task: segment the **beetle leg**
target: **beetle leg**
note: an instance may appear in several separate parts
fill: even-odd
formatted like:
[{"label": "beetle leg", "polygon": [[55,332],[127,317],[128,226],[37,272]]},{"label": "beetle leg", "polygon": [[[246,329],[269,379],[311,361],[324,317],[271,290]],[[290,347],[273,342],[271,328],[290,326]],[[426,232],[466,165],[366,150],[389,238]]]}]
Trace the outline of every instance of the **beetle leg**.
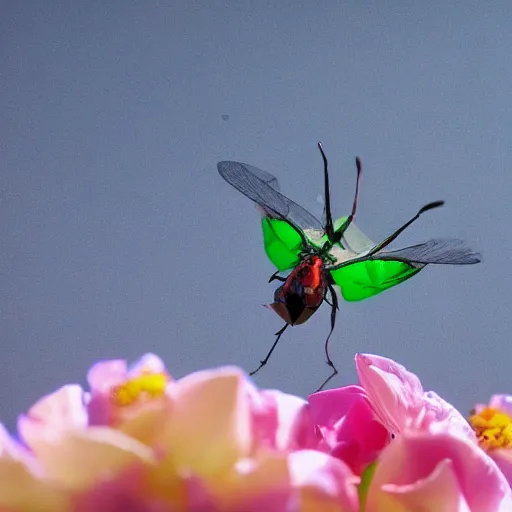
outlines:
[{"label": "beetle leg", "polygon": [[278,275],[279,271],[276,271],[269,279],[268,283],[273,282],[271,281],[277,280],[282,282],[286,282],[286,278],[283,277]]},{"label": "beetle leg", "polygon": [[280,330],[276,333],[275,334],[277,337],[270,350],[267,354],[265,358],[261,361],[259,366],[256,370],[252,371],[249,375],[252,376],[258,372],[262,367],[266,365],[279,340],[281,336],[289,325],[287,322]]},{"label": "beetle leg", "polygon": [[316,391],[316,392],[321,391],[324,387],[334,376],[338,374],[338,371],[331,359],[329,355],[328,346],[329,341],[335,326],[336,314],[338,307],[338,299],[334,289],[333,289],[332,285],[329,285],[329,290],[331,294],[332,301],[331,312],[331,328],[329,333],[326,339],[324,347],[325,353],[327,360],[327,364],[332,368],[332,372]]}]

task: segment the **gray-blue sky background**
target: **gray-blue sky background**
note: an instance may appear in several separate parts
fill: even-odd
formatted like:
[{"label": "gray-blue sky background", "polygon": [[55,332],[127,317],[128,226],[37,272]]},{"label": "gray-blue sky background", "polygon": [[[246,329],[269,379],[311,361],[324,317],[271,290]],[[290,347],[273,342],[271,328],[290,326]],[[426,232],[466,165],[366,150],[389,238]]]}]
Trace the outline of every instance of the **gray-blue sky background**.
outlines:
[{"label": "gray-blue sky background", "polygon": [[[234,363],[251,371],[269,348],[282,321],[261,305],[272,300],[274,286],[266,283],[273,270],[263,251],[258,214],[251,202],[228,186],[217,174],[216,162],[229,159],[248,162],[278,176],[283,191],[315,214],[320,214],[321,162],[315,143],[322,140],[329,159],[334,210],[339,215],[349,212],[355,183],[354,156],[361,156],[364,168],[357,222],[372,239],[382,239],[430,200],[446,199],[446,207],[424,215],[395,245],[402,246],[433,236],[465,237],[483,253],[484,263],[466,268],[430,266],[406,283],[362,303],[343,303],[330,350],[340,372],[333,386],[354,382],[353,356],[357,352],[373,352],[396,359],[420,376],[423,383],[465,411],[494,392],[510,392],[512,278],[509,265],[512,248],[510,188],[512,7],[509,2],[421,2],[417,1],[289,2],[92,1],[84,2],[4,2],[0,19],[0,230],[1,417],[9,424],[37,398],[67,382],[83,381],[88,368],[101,357],[135,359],[148,350],[160,355],[176,377],[201,368]],[[306,324],[288,331],[256,383],[306,396],[327,374],[322,345],[329,328],[329,307],[324,307]]]}]

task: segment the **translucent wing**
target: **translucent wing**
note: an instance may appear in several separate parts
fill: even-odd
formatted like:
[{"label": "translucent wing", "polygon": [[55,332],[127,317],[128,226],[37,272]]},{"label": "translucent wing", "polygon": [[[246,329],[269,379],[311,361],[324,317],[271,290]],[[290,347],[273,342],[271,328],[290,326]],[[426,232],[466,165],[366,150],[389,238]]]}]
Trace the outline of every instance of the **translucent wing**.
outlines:
[{"label": "translucent wing", "polygon": [[343,297],[348,301],[358,301],[375,295],[408,279],[417,273],[428,264],[442,264],[461,265],[474,264],[480,262],[480,255],[472,250],[464,241],[457,239],[436,238],[417,245],[392,251],[380,251],[372,255],[366,255],[362,254],[341,263],[330,269],[331,275],[335,283],[340,286]]},{"label": "translucent wing", "polygon": [[311,243],[304,230],[313,230],[323,235],[324,231],[321,222],[306,210],[280,192],[278,180],[272,175],[262,170],[248,164],[230,161],[218,162],[217,168],[220,174],[227,182],[258,205],[263,212],[262,225],[265,251],[270,260],[279,271],[289,270],[299,264],[301,251]]},{"label": "translucent wing", "polygon": [[420,244],[392,251],[379,251],[374,257],[383,260],[390,260],[419,263],[424,264],[441,264],[460,265],[475,264],[481,261],[481,255],[473,250],[462,240],[458,239],[440,238],[435,238]]},{"label": "translucent wing", "polygon": [[[358,228],[353,221],[346,229],[340,242],[336,244],[329,249],[329,256],[332,262],[331,266],[335,266],[358,257],[363,253],[367,252],[377,245],[362,232]],[[321,248],[328,240],[324,230],[316,230],[306,229],[305,233],[311,245]],[[343,224],[348,217],[345,216],[336,220],[333,224],[335,233]]]},{"label": "translucent wing", "polygon": [[221,161],[217,165],[220,175],[231,185],[260,206],[269,217],[285,219],[297,229],[302,230],[309,228],[323,231],[323,227],[320,221],[306,210],[280,192],[278,181],[273,175],[248,164],[231,161]]},{"label": "translucent wing", "polygon": [[[358,254],[366,252],[373,248],[376,244],[361,231],[353,221],[347,228],[342,237],[342,246],[346,249]],[[347,217],[342,217],[334,222],[335,232],[343,223]]]}]

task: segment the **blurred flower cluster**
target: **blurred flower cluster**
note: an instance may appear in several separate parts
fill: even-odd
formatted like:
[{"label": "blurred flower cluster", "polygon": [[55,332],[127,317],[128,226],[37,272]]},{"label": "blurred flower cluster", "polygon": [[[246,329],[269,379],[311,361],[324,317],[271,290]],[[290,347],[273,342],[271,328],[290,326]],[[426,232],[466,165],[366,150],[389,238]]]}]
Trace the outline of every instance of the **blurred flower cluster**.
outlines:
[{"label": "blurred flower cluster", "polygon": [[468,420],[435,393],[424,391],[418,378],[396,362],[379,356],[358,354],[355,359],[359,384],[320,392],[303,399],[277,390],[259,390],[243,371],[232,366],[196,372],[180,379],[173,379],[158,356],[147,354],[131,368],[122,360],[100,361],[88,373],[88,391],[72,383],[39,400],[19,421],[17,438],[0,428],[0,512],[183,512],[325,512],[512,512],[512,397],[497,394],[488,404],[475,406]]}]

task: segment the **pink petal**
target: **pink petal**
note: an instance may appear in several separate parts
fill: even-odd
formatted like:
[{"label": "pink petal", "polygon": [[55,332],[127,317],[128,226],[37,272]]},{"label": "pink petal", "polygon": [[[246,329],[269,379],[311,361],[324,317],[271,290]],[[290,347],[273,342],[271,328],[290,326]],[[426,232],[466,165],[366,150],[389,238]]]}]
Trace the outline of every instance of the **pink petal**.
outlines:
[{"label": "pink petal", "polygon": [[475,433],[467,421],[458,410],[439,396],[434,391],[424,392],[423,400],[424,406],[424,412],[423,425],[432,432],[437,431],[448,431],[454,435],[460,435],[476,443],[477,441]]},{"label": "pink petal", "polygon": [[42,431],[50,431],[55,434],[64,429],[77,428],[82,429],[86,428],[88,421],[88,416],[86,407],[84,404],[84,393],[82,389],[79,385],[68,385],[61,388],[55,392],[42,398],[30,409],[26,415],[20,417],[18,421],[18,431],[25,442],[29,445],[34,436],[39,436]]},{"label": "pink petal", "polygon": [[90,424],[98,426],[115,424],[116,419],[116,413],[114,410],[112,402],[112,391],[113,387],[123,382],[127,377],[127,364],[125,360],[107,360],[96,363],[88,372],[87,379],[90,390],[90,399],[88,404],[89,420]]},{"label": "pink petal", "polygon": [[362,397],[366,397],[366,393],[362,387],[353,385],[340,388],[321,391],[310,395],[308,399],[311,409],[312,420],[318,425],[325,427],[332,428],[337,421],[346,414],[353,404],[359,401]]},{"label": "pink petal", "polygon": [[365,466],[362,461],[364,459],[363,448],[358,443],[341,441],[332,449],[331,454],[334,457],[344,462],[351,470],[355,474],[360,475],[364,469]]},{"label": "pink petal", "polygon": [[512,417],[512,396],[504,394],[496,394],[491,397],[489,405],[485,407],[489,407],[497,409],[503,412]]},{"label": "pink petal", "polygon": [[97,363],[90,369],[87,375],[87,380],[92,393],[110,393],[111,388],[126,379],[128,371],[126,360],[105,360]]},{"label": "pink petal", "polygon": [[163,425],[170,420],[172,408],[170,404],[159,400],[154,402],[147,403],[143,408],[136,408],[131,415],[124,417],[123,420],[116,425],[117,430],[149,446],[153,446],[158,443],[161,433]]},{"label": "pink petal", "polygon": [[41,467],[31,453],[13,439],[0,423],[0,511],[41,511],[68,512],[68,495],[57,487],[57,483],[43,478]]},{"label": "pink petal", "polygon": [[271,397],[275,402],[277,409],[277,423],[275,431],[275,442],[274,447],[278,450],[291,450],[312,448],[317,446],[319,439],[315,434],[314,427],[310,417],[310,411],[306,401],[301,398],[275,390],[267,390],[260,393],[265,397]]},{"label": "pink petal", "polygon": [[423,389],[419,380],[415,375],[409,372],[401,365],[389,359],[379,356],[364,354],[357,354],[355,359],[358,376],[361,384],[367,393],[370,401],[380,421],[393,433],[401,432],[408,424],[408,419],[417,414],[423,394]]},{"label": "pink petal", "polygon": [[512,449],[498,449],[488,453],[496,463],[510,484],[512,484]]},{"label": "pink petal", "polygon": [[34,453],[43,466],[48,477],[57,481],[71,489],[82,490],[103,480],[113,477],[132,465],[139,464],[151,465],[155,463],[153,450],[145,445],[116,430],[106,427],[91,427],[85,430],[70,430],[57,437],[53,436],[51,432],[45,432],[43,436],[32,439],[32,446]]},{"label": "pink petal", "polygon": [[133,376],[137,376],[144,372],[147,372],[155,374],[163,373],[167,373],[165,365],[161,358],[156,355],[152,353],[147,353],[140,358],[133,366],[129,368],[128,373],[129,377]]},{"label": "pink petal", "polygon": [[288,457],[292,486],[299,491],[300,498],[298,511],[321,510],[331,510],[335,504],[341,512],[358,512],[358,496],[357,485],[360,481],[342,461],[321,452],[310,450],[302,450],[291,453]]},{"label": "pink petal", "polygon": [[73,512],[91,512],[96,510],[103,512],[164,512],[170,508],[167,505],[144,495],[143,483],[144,479],[144,475],[142,471],[142,467],[137,465],[127,469],[115,478],[102,481],[91,489],[75,496],[73,502]]},{"label": "pink petal", "polygon": [[389,441],[390,437],[389,432],[380,422],[375,419],[375,414],[363,388],[356,386],[349,386],[342,388],[329,390],[314,394],[309,397],[312,416],[315,420],[327,446],[332,450],[331,454],[346,463],[355,474],[361,474],[365,467],[376,458]]},{"label": "pink petal", "polygon": [[[218,509],[236,512],[242,510],[246,512],[259,512],[263,511],[276,512],[281,512],[288,509],[288,504],[293,493],[290,478],[289,464],[285,455],[276,453],[262,454],[261,460],[252,460],[240,461],[237,465],[238,478],[235,486],[222,497],[222,506]],[[226,501],[229,501],[229,506],[226,506]]]},{"label": "pink petal", "polygon": [[290,509],[289,504],[295,490],[291,486],[287,458],[278,453],[266,453],[260,460],[248,459],[240,460],[235,467],[235,471],[228,480],[221,483],[221,490],[219,486],[211,488],[206,480],[193,475],[186,479],[188,511],[195,512],[282,512]]},{"label": "pink petal", "polygon": [[416,376],[394,361],[378,356],[359,354],[356,357],[356,366],[360,381],[368,396],[376,415],[389,431],[396,434],[407,428],[421,429],[435,431],[449,431],[456,435],[462,436],[476,443],[476,438],[466,419],[455,408],[432,391],[424,392],[420,382]]},{"label": "pink petal", "polygon": [[10,435],[5,427],[0,423],[0,457],[9,458],[15,460],[25,460],[30,457],[29,452],[26,448],[16,441]]},{"label": "pink petal", "polygon": [[33,511],[69,512],[68,500],[68,496],[51,481],[45,481],[33,474],[23,462],[7,457],[0,457],[0,510],[3,512]]},{"label": "pink petal", "polygon": [[275,442],[276,432],[278,428],[278,410],[276,398],[272,392],[260,392],[250,380],[245,380],[245,392],[248,398],[251,416],[251,423],[253,451],[257,450],[260,446],[275,447]]},{"label": "pink petal", "polygon": [[[471,512],[471,511],[463,495],[460,491],[457,477],[453,469],[452,461],[446,459],[439,462],[438,464],[429,476],[412,484],[398,486],[394,484],[383,485],[382,488],[383,493],[388,493],[390,499],[389,504],[393,503],[397,507],[403,507],[407,510],[420,510],[423,512]],[[383,503],[379,503],[382,510],[390,507],[382,507]]]},{"label": "pink petal", "polygon": [[335,429],[337,442],[331,453],[345,462],[355,474],[360,475],[368,464],[374,461],[382,450],[390,442],[390,435],[386,428],[378,421],[374,419],[374,414],[367,400],[361,400],[353,405],[346,415]]},{"label": "pink petal", "polygon": [[251,429],[250,401],[245,389],[246,381],[244,373],[237,368],[223,367],[217,369],[197,372],[180,379],[173,388],[173,407],[171,420],[161,427],[165,446],[176,468],[182,467],[199,475],[221,477],[223,472],[232,467],[238,459],[248,455],[252,444]]},{"label": "pink petal", "polygon": [[366,400],[361,400],[353,405],[346,415],[342,424],[337,433],[338,439],[345,440],[353,440],[363,445],[370,450],[382,449],[389,439],[390,435],[383,425],[374,419],[373,411]]},{"label": "pink petal", "polygon": [[[422,490],[422,486],[428,487],[431,495],[430,503],[443,502],[453,503],[454,496],[461,495],[471,511],[492,512],[496,511],[504,499],[509,499],[511,491],[503,475],[493,461],[475,444],[463,437],[444,433],[435,434],[419,431],[405,431],[392,442],[382,453],[369,490],[368,499],[368,510],[377,512],[387,510],[386,505],[392,499],[404,503],[427,491]],[[449,461],[455,478],[447,477],[448,468],[444,461]],[[446,479],[441,487],[432,483],[442,481],[436,471],[441,472]],[[458,503],[465,503],[460,498]],[[458,487],[449,486],[456,483]],[[442,462],[444,466],[439,467]]]}]

